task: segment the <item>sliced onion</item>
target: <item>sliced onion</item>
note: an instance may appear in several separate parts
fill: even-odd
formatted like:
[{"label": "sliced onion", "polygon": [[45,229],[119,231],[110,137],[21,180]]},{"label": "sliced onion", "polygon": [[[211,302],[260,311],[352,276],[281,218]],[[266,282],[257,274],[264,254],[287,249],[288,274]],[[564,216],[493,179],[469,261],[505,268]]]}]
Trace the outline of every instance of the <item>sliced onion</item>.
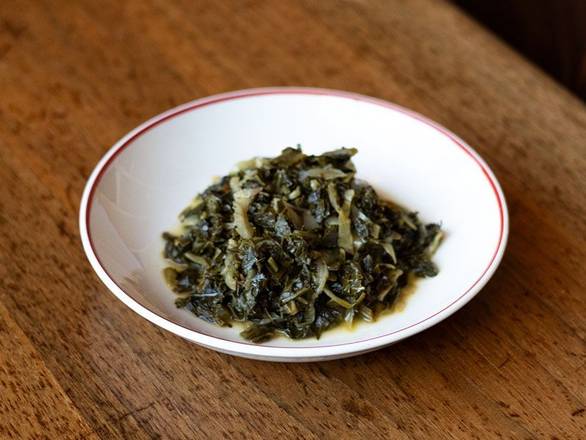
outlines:
[{"label": "sliced onion", "polygon": [[344,203],[339,213],[338,220],[339,220],[338,229],[338,246],[342,248],[349,253],[353,253],[353,239],[351,229],[351,221],[350,217],[351,205],[354,194],[354,190],[349,189],[345,191],[344,198]]},{"label": "sliced onion", "polygon": [[442,231],[438,231],[434,238],[433,239],[427,250],[428,254],[428,255],[432,256],[434,254],[442,240],[444,235]]},{"label": "sliced onion", "polygon": [[206,258],[203,257],[192,253],[193,252],[185,252],[184,255],[187,259],[205,268],[209,267],[209,263]]},{"label": "sliced onion", "polygon": [[330,203],[335,210],[339,213],[341,209],[338,199],[338,194],[334,183],[329,183],[327,187],[328,196]]},{"label": "sliced onion", "polygon": [[333,302],[347,309],[350,309],[354,306],[347,301],[339,297],[327,288],[324,288],[323,291]]},{"label": "sliced onion", "polygon": [[243,189],[239,190],[234,193],[234,201],[233,205],[234,213],[234,225],[239,235],[245,239],[249,239],[253,237],[254,232],[248,218],[248,208],[254,197],[262,190],[259,188],[252,189]]},{"label": "sliced onion", "polygon": [[228,240],[227,252],[224,259],[224,265],[221,274],[224,278],[225,283],[231,290],[235,291],[237,287],[236,272],[236,257],[234,252],[237,246],[236,241],[232,239]]},{"label": "sliced onion", "polygon": [[321,259],[319,259],[316,264],[317,264],[317,270],[316,281],[317,287],[316,292],[317,294],[321,293],[324,289],[329,275],[329,271],[326,263]]},{"label": "sliced onion", "polygon": [[321,178],[325,180],[329,180],[346,177],[346,173],[338,169],[334,168],[330,166],[315,168],[304,170],[299,173],[300,178],[303,179],[307,177],[317,178]]},{"label": "sliced onion", "polygon": [[394,248],[391,243],[387,242],[382,242],[381,245],[387,253],[391,258],[394,264],[395,263],[396,265],[397,261],[396,255],[394,249]]}]

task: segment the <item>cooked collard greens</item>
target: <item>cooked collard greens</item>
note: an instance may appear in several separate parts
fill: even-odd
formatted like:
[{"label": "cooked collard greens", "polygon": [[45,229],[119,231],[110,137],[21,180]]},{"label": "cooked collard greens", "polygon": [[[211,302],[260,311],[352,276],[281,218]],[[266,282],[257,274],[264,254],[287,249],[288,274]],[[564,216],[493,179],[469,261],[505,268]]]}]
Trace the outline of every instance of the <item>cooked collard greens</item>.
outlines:
[{"label": "cooked collard greens", "polygon": [[357,149],[344,148],[319,155],[306,155],[298,148],[285,148],[276,158],[255,158],[238,164],[237,169],[206,189],[180,214],[181,234],[164,233],[164,257],[170,262],[163,275],[177,296],[176,305],[189,310],[204,320],[224,326],[239,321],[249,324],[240,335],[254,342],[266,341],[278,333],[294,339],[320,336],[323,331],[343,322],[351,324],[357,319],[372,321],[380,311],[392,305],[408,282],[410,274],[420,277],[433,277],[439,272],[430,258],[443,236],[438,224],[422,224],[416,215],[379,198],[371,186],[355,178],[355,168],[351,160]]}]

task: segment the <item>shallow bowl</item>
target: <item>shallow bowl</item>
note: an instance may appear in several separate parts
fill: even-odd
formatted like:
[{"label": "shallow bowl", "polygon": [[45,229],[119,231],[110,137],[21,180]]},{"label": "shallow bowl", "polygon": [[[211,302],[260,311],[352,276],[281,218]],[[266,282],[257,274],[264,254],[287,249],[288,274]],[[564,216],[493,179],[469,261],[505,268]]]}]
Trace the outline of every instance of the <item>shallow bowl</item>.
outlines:
[{"label": "shallow bowl", "polygon": [[[251,358],[278,361],[311,361],[340,358],[367,352],[389,345],[423,330],[445,319],[472,299],[494,273],[504,252],[508,231],[508,214],[500,185],[489,167],[471,147],[442,126],[414,112],[382,100],[340,91],[302,88],[267,88],[238,91],[196,100],[156,116],[127,134],[108,151],[91,174],[83,195],[80,212],[80,229],[84,249],[92,266],[103,283],[127,306],[149,321],[185,339],[218,351]],[[395,312],[386,314],[373,323],[364,323],[325,332],[320,339],[290,340],[283,337],[260,344],[249,343],[239,336],[240,327],[222,328],[203,321],[174,305],[174,296],[164,282],[161,233],[178,225],[177,214],[217,176],[226,175],[236,162],[255,156],[274,156],[284,147],[301,144],[305,152],[318,153],[343,146],[357,147],[359,152],[354,158],[358,177],[371,183],[380,195],[418,212],[424,222],[442,222],[446,237],[433,258],[441,270],[437,277],[418,281],[412,293],[400,299]]]}]

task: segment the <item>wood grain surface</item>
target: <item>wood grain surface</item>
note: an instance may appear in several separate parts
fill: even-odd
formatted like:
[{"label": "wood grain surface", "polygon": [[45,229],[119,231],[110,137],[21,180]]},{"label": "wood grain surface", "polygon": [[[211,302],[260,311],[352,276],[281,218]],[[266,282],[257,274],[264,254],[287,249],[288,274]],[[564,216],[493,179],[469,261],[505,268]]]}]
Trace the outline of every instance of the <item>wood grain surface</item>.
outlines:
[{"label": "wood grain surface", "polygon": [[525,55],[566,86],[584,101],[586,101],[586,25],[586,0],[539,1],[537,8],[534,0],[451,0],[493,31],[513,47]]},{"label": "wood grain surface", "polygon": [[[583,104],[447,2],[427,0],[283,1],[133,1],[1,0],[0,15],[0,437],[21,439],[286,438],[586,438],[586,194],[586,110]],[[273,364],[235,358],[198,347],[153,326],[125,307],[99,282],[82,252],[76,219],[82,190],[90,171],[109,146],[143,120],[177,104],[206,95],[241,88],[271,85],[317,86],[349,90],[388,99],[425,114],[462,136],[485,157],[501,181],[509,203],[511,222],[509,246],[501,266],[490,283],[471,303],[441,324],[392,347],[352,359],[313,364]]]}]

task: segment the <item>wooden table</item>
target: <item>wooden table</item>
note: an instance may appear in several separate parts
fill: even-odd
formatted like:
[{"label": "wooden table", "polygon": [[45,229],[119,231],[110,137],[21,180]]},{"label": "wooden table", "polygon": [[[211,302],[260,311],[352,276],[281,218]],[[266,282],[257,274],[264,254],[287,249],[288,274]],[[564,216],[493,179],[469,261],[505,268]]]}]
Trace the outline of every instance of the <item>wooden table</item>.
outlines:
[{"label": "wooden table", "polygon": [[[2,0],[0,12],[0,438],[107,438],[413,438],[586,438],[585,296],[586,280],[586,112],[583,104],[448,3],[428,0],[284,1],[47,1]],[[271,85],[304,85],[345,89],[392,100],[429,116],[461,135],[486,158],[503,184],[511,212],[510,244],[500,269],[482,293],[457,314],[433,328],[392,347],[352,359],[314,364],[271,364],[230,357],[192,345],[153,326],[125,307],[98,281],[82,253],[76,217],[82,188],[93,166],[112,143],[146,118],[193,98],[234,89]]]}]

